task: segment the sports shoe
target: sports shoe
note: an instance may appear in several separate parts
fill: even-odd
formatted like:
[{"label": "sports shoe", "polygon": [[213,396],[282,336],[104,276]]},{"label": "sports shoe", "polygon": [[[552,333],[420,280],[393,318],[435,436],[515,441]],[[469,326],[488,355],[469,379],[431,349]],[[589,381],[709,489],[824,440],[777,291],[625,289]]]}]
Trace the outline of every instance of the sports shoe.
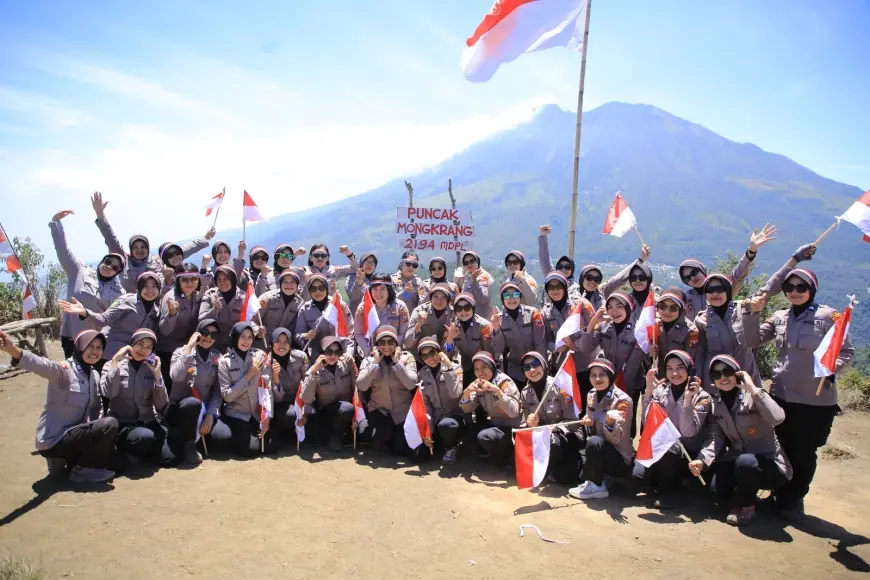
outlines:
[{"label": "sports shoe", "polygon": [[726,519],[726,522],[734,526],[741,526],[749,524],[755,516],[755,505],[732,509]]},{"label": "sports shoe", "polygon": [[195,441],[191,441],[186,444],[185,449],[185,462],[192,465],[198,465],[203,462],[203,458],[201,454],[197,450]]},{"label": "sports shoe", "polygon": [[328,442],[328,446],[331,451],[336,452],[340,452],[342,448],[342,444],[340,439],[335,436],[330,436]]},{"label": "sports shoe", "polygon": [[782,506],[778,501],[776,515],[786,521],[793,522],[799,521],[805,517],[804,504],[803,499],[799,499],[793,506]]},{"label": "sports shoe", "polygon": [[604,499],[610,496],[606,486],[604,484],[598,485],[590,481],[586,481],[580,485],[569,490],[569,496],[582,500],[595,499]]},{"label": "sports shoe", "polygon": [[69,481],[76,483],[95,483],[108,481],[115,476],[115,472],[105,469],[84,467],[76,465],[73,469],[69,476]]},{"label": "sports shoe", "polygon": [[457,447],[452,447],[447,449],[446,449],[442,458],[442,465],[451,465],[455,463],[457,454]]}]

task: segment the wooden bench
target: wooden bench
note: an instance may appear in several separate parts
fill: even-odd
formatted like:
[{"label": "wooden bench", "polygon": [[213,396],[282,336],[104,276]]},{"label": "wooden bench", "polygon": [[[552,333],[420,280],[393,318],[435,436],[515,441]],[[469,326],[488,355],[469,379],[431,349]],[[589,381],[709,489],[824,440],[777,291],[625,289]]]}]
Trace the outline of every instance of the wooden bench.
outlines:
[{"label": "wooden bench", "polygon": [[[20,348],[25,349],[38,354],[43,357],[47,356],[44,333],[47,332],[50,336],[52,326],[58,323],[58,318],[42,318],[38,319],[22,320],[13,322],[0,326],[1,330],[18,339],[18,344]],[[34,345],[30,344],[27,339],[27,335],[32,331],[35,336]]]}]

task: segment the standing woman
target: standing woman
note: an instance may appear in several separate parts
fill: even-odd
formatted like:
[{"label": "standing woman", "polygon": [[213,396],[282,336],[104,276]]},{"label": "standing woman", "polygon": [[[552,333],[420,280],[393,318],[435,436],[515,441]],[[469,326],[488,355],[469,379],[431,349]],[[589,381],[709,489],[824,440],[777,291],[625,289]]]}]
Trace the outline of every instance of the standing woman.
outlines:
[{"label": "standing woman", "polygon": [[464,276],[459,274],[460,270],[458,270],[454,281],[463,293],[470,293],[476,301],[476,313],[490,321],[493,310],[490,294],[490,287],[494,285],[494,279],[486,270],[482,269],[479,255],[472,251],[467,251],[462,254],[462,263],[464,271]]},{"label": "standing woman", "polygon": [[413,312],[404,337],[404,347],[409,349],[417,356],[417,360],[421,362],[418,355],[417,344],[422,337],[433,337],[441,344],[445,342],[447,330],[453,318],[453,309],[451,305],[453,297],[448,284],[435,284],[429,291],[426,302],[417,307]]},{"label": "standing woman", "polygon": [[640,257],[613,276],[598,288],[604,300],[628,282],[632,290],[631,295],[638,307],[636,311],[630,314],[634,323],[639,316],[653,280],[652,272],[647,263],[651,254],[651,249],[643,243]]},{"label": "standing woman", "polygon": [[[520,395],[526,427],[536,427],[543,425],[550,425],[574,419],[574,412],[569,407],[574,408],[573,400],[563,400],[552,377],[547,376],[547,360],[538,353],[533,351],[526,354],[522,360],[522,368],[527,380]],[[550,458],[548,466],[548,475],[559,484],[571,486],[578,484],[582,460],[580,452],[583,442],[582,434],[575,425],[570,427],[560,426],[550,430]]]},{"label": "standing woman", "polygon": [[[642,372],[642,363],[647,356],[636,345],[633,322],[630,317],[634,304],[632,297],[620,291],[612,293],[606,302],[606,307],[596,312],[580,339],[580,351],[591,352],[599,346],[602,350],[602,355],[609,361],[615,372],[614,384],[631,397],[633,411],[636,407],[644,387],[644,376]],[[636,413],[630,416],[630,435],[633,440],[637,430]]]},{"label": "standing woman", "polygon": [[460,293],[454,303],[454,311],[457,319],[448,327],[443,350],[459,355],[462,367],[463,387],[467,387],[475,378],[473,366],[473,357],[478,353],[484,351],[494,357],[495,353],[492,347],[492,327],[489,321],[475,313],[476,303],[474,296],[469,293]]},{"label": "standing woman", "polygon": [[538,238],[538,247],[539,261],[542,273],[545,277],[554,271],[559,273],[568,280],[569,286],[569,295],[575,300],[580,297],[581,293],[580,288],[574,277],[575,271],[575,263],[573,259],[568,256],[562,256],[556,261],[555,268],[551,259],[549,250],[548,237],[552,231],[550,225],[542,225],[540,228],[540,234]]},{"label": "standing woman", "polygon": [[[137,289],[137,283],[142,273],[161,268],[158,260],[153,264],[149,264],[150,242],[146,236],[139,234],[134,234],[129,241],[129,256],[127,254],[126,267],[119,280],[127,293],[135,293]],[[100,192],[95,192],[91,199],[97,217],[96,223],[110,252],[124,255],[125,251],[107,219],[104,212],[108,202],[104,202]],[[184,259],[207,247],[208,241],[215,236],[216,231],[212,227],[203,238],[197,238],[181,246]]]},{"label": "standing woman", "polygon": [[231,447],[233,452],[243,457],[253,457],[260,453],[262,438],[266,454],[275,450],[274,441],[270,428],[270,419],[266,418],[261,427],[258,385],[270,389],[272,369],[265,352],[252,347],[255,335],[252,324],[245,322],[238,322],[232,328],[230,335],[230,347],[218,364],[218,380],[224,402],[224,420],[231,433]]},{"label": "standing woman", "polygon": [[159,311],[159,299],[161,288],[160,280],[156,274],[150,271],[142,274],[137,283],[137,292],[133,294],[126,294],[117,299],[104,313],[98,313],[87,309],[73,297],[70,303],[62,300],[57,303],[63,312],[74,315],[98,327],[109,327],[106,348],[103,355],[104,360],[109,360],[119,351],[130,345],[130,339],[137,330],[144,328],[154,331],[158,329]]},{"label": "standing woman", "polygon": [[657,376],[665,376],[665,359],[658,357],[660,353],[668,353],[674,350],[686,351],[693,360],[701,360],[696,358],[699,341],[699,333],[695,324],[686,317],[686,306],[682,292],[678,289],[668,289],[656,298],[657,326],[656,341],[650,343],[649,355],[652,360],[658,360]]},{"label": "standing woman", "polygon": [[398,266],[398,271],[392,275],[392,280],[397,296],[407,307],[410,313],[420,304],[421,294],[425,292],[424,284],[421,278],[417,274],[420,262],[419,257],[415,252],[407,251],[402,254],[401,260]]},{"label": "standing woman", "polygon": [[[61,220],[74,212],[69,209],[56,213],[49,225],[58,259],[68,279],[67,290],[67,300],[75,299],[86,308],[98,313],[106,311],[113,302],[124,293],[119,277],[125,266],[125,256],[121,253],[111,253],[104,256],[95,272],[86,265],[78,260],[69,247]],[[72,357],[74,350],[74,337],[84,330],[97,329],[94,320],[84,321],[72,314],[64,314],[61,321],[61,343],[65,358]]]},{"label": "standing woman", "polygon": [[776,506],[780,513],[789,519],[804,515],[804,501],[814,477],[817,465],[817,450],[825,444],[830,433],[835,416],[840,412],[836,380],[852,360],[854,350],[849,338],[845,338],[835,364],[836,373],[821,380],[815,376],[814,353],[840,314],[834,309],[815,301],[818,285],[817,277],[809,270],[800,268],[790,270],[781,287],[791,307],[776,312],[759,327],[757,314],[760,309],[753,309],[753,315],[745,317],[744,322],[747,344],[751,348],[757,348],[774,340],[777,350],[777,362],[774,366],[770,394],[785,413],[785,420],[776,427],[776,434],[793,467],[793,478],[776,492]]},{"label": "standing woman", "polygon": [[306,425],[306,438],[311,431],[318,439],[327,438],[329,448],[337,453],[349,439],[353,428],[354,410],[352,400],[356,384],[357,370],[352,358],[345,355],[341,338],[334,336],[327,336],[320,340],[321,354],[304,376],[302,387],[302,399],[307,408],[313,406],[317,411],[309,424],[309,417],[297,418],[297,423]]},{"label": "standing woman", "polygon": [[37,424],[35,438],[36,450],[52,464],[53,458],[70,469],[69,480],[76,483],[92,483],[106,481],[114,477],[114,472],[109,470],[110,460],[119,426],[115,417],[101,417],[99,390],[100,378],[95,366],[101,359],[106,340],[97,330],[84,330],[73,339],[73,355],[62,362],[55,362],[19,348],[12,337],[0,330],[0,348],[11,356],[13,366],[29,371],[48,380],[45,403]]},{"label": "standing woman", "polygon": [[[707,277],[703,289],[708,305],[707,309],[696,316],[695,324],[699,333],[697,361],[710,361],[715,355],[726,354],[736,358],[743,369],[751,375],[755,384],[762,384],[752,347],[753,340],[744,328],[746,318],[761,311],[766,303],[766,298],[762,296],[754,298],[748,301],[732,302],[732,286],[730,278],[722,274],[713,274]],[[706,363],[703,385],[710,385],[709,367]]]},{"label": "standing woman", "polygon": [[345,288],[348,298],[348,302],[351,312],[356,312],[363,299],[365,289],[369,287],[375,274],[378,263],[377,257],[371,253],[362,253],[359,268],[353,276],[347,276],[345,284]]},{"label": "standing woman", "polygon": [[435,284],[446,284],[449,288],[452,295],[455,296],[460,292],[458,286],[447,278],[447,263],[442,257],[436,257],[429,261],[428,269],[431,276],[423,283],[423,288],[425,289],[426,297],[421,297],[421,304],[425,302],[428,298],[428,293]]},{"label": "standing woman", "polygon": [[160,369],[161,360],[153,355],[157,335],[149,329],[140,329],[133,334],[129,344],[117,352],[103,370],[100,386],[102,396],[108,399],[107,415],[117,419],[120,426],[116,445],[120,451],[125,451],[134,464],[139,460],[145,460],[167,468],[180,464],[181,456],[174,453],[167,442],[167,431],[157,418],[166,412],[169,400]]},{"label": "standing woman", "polygon": [[[327,336],[337,336],[338,332],[335,326],[322,315],[330,302],[329,295],[329,283],[323,274],[310,274],[307,281],[307,290],[312,299],[304,303],[297,317],[295,331],[295,340],[297,348],[306,352],[311,360],[317,360],[321,353],[320,348],[320,340]],[[344,316],[347,326],[348,337],[352,337],[354,332],[354,320],[347,305],[341,302]],[[346,354],[352,357],[354,353],[354,342],[349,338],[345,342]]]},{"label": "standing woman", "polygon": [[632,439],[625,428],[630,416],[634,416],[634,408],[630,397],[615,385],[615,369],[607,359],[595,359],[589,366],[589,374],[594,390],[588,394],[586,413],[581,421],[580,425],[589,429],[591,434],[586,441],[586,451],[583,475],[586,481],[578,486],[569,490],[569,496],[582,500],[609,498],[609,491],[604,481],[605,476],[622,477],[631,474],[634,454]]},{"label": "standing woman", "polygon": [[295,251],[289,244],[279,244],[275,249],[273,255],[273,265],[271,271],[258,277],[257,283],[255,289],[255,294],[259,297],[269,291],[278,289],[279,286],[278,281],[282,273],[291,269],[296,272],[300,279],[304,274],[304,268],[294,268],[292,264],[296,256],[305,254],[305,249],[301,248]]},{"label": "standing woman", "polygon": [[579,294],[593,305],[594,309],[597,310],[604,306],[605,297],[600,288],[603,279],[603,275],[599,267],[593,264],[587,264],[582,267],[578,278],[580,282]]},{"label": "standing woman", "polygon": [[232,435],[227,425],[220,418],[223,400],[218,382],[218,367],[221,357],[220,352],[213,348],[219,333],[217,321],[209,319],[199,321],[196,331],[184,346],[180,347],[172,354],[170,375],[173,383],[169,399],[169,409],[166,414],[166,422],[169,427],[178,431],[179,439],[186,443],[184,453],[186,461],[190,463],[200,463],[202,458],[196,449],[196,425],[201,406],[200,401],[205,405],[205,413],[199,429],[199,436],[207,438],[210,449],[215,450],[228,447]]},{"label": "standing woman", "polygon": [[[680,442],[692,458],[701,448],[707,436],[707,417],[712,411],[711,396],[703,389],[699,378],[693,375],[693,358],[683,351],[673,349],[664,357],[665,367],[665,378],[658,380],[656,369],[649,369],[646,378],[646,387],[643,397],[642,417],[646,417],[650,404],[654,402],[660,405],[680,434]],[[670,509],[680,501],[679,496],[684,479],[688,476],[688,461],[676,443],[655,463],[647,467],[635,462],[633,473],[634,478],[654,488],[658,496],[653,505],[659,509]]]},{"label": "standing woman", "polygon": [[215,320],[219,328],[219,335],[213,347],[221,353],[225,353],[228,347],[230,331],[235,323],[240,320],[245,293],[238,285],[238,276],[232,267],[224,265],[218,267],[215,271],[215,287],[206,292],[200,304],[198,317],[199,321],[207,320]]},{"label": "standing woman", "polygon": [[173,382],[170,373],[171,365],[167,363],[172,360],[173,352],[187,342],[196,330],[202,295],[200,291],[201,280],[198,270],[193,264],[185,263],[181,268],[181,272],[176,274],[173,289],[162,298],[160,306],[158,327],[157,354],[163,361],[167,361],[162,367],[164,383],[170,392]]},{"label": "standing woman", "polygon": [[760,489],[770,489],[776,495],[792,477],[792,468],[777,438],[775,428],[782,424],[786,416],[783,410],[765,391],[754,384],[750,375],[742,371],[736,359],[727,355],[717,355],[711,361],[709,374],[717,390],[713,398],[712,418],[708,435],[695,460],[689,463],[689,469],[693,476],[700,476],[703,470],[712,468],[714,489],[720,497],[731,499],[732,508],[726,520],[729,524],[738,526],[747,524],[754,518],[756,497]]},{"label": "standing woman", "polygon": [[[232,256],[230,247],[228,243],[222,240],[219,240],[213,243],[210,254],[204,254],[200,271],[202,285],[201,289],[204,292],[215,286],[214,275],[216,268],[224,265],[232,267],[240,277],[245,267],[245,262],[243,258],[243,250],[241,250],[236,258],[231,261]],[[210,261],[214,261],[209,271],[208,266]]]},{"label": "standing woman", "polygon": [[536,351],[546,358],[547,350],[543,315],[536,308],[522,304],[522,289],[516,282],[508,281],[500,287],[500,297],[505,310],[501,313],[495,312],[490,320],[493,330],[493,352],[503,355],[502,369],[516,383],[523,384],[526,379],[521,367],[524,354],[530,351]]},{"label": "standing woman", "polygon": [[464,390],[459,404],[462,410],[469,415],[475,414],[480,408],[483,422],[479,427],[477,437],[478,443],[489,456],[490,461],[497,467],[503,467],[509,471],[514,470],[512,430],[522,425],[523,417],[519,391],[513,380],[507,375],[497,371],[495,360],[490,353],[482,351],[473,356],[473,368],[476,379]]},{"label": "standing woman", "polygon": [[[272,270],[268,265],[268,254],[264,246],[253,246],[249,254],[249,262],[248,275],[250,282],[256,290],[258,284],[261,284],[261,276],[264,280]],[[244,245],[244,243],[240,243],[240,250]]]},{"label": "standing woman", "polygon": [[459,405],[463,390],[461,368],[451,360],[442,350],[437,340],[427,337],[418,342],[418,349],[423,365],[418,372],[421,390],[434,441],[423,442],[428,445],[443,447],[442,465],[450,465],[455,463],[458,446],[468,426],[468,422]]},{"label": "standing woman", "polygon": [[523,254],[518,250],[511,250],[505,257],[504,262],[506,269],[509,273],[508,280],[514,282],[519,285],[522,293],[522,304],[534,307],[537,301],[537,283],[533,277],[526,272],[526,262]]},{"label": "standing woman", "polygon": [[348,276],[359,268],[355,254],[350,250],[348,246],[344,245],[339,248],[339,253],[347,257],[349,264],[346,266],[334,266],[330,265],[330,253],[328,247],[324,244],[315,244],[310,249],[307,268],[305,268],[306,282],[303,297],[306,301],[310,297],[307,293],[308,288],[307,281],[309,277],[315,274],[319,274],[326,278],[328,282],[333,282],[337,280]]},{"label": "standing woman", "polygon": [[545,323],[547,348],[552,353],[550,366],[552,373],[558,369],[561,351],[557,352],[556,339],[559,330],[565,321],[578,306],[581,314],[581,331],[565,338],[565,346],[574,352],[573,357],[582,396],[581,408],[585,408],[586,396],[592,387],[588,377],[588,365],[601,351],[597,348],[588,351],[580,348],[579,343],[582,336],[582,331],[587,329],[595,311],[591,303],[581,297],[576,300],[571,297],[567,279],[558,272],[552,272],[545,278],[545,294],[547,298],[542,309]]},{"label": "standing woman", "polygon": [[308,355],[299,350],[292,349],[292,333],[286,328],[278,327],[271,334],[271,370],[273,401],[273,410],[276,432],[289,437],[291,441],[295,440],[295,428],[297,419],[294,404],[304,377],[309,367]]},{"label": "standing woman", "polygon": [[261,306],[260,315],[262,322],[266,329],[266,337],[273,337],[277,328],[295,329],[298,313],[303,303],[299,290],[301,275],[293,269],[287,268],[282,271],[278,278],[278,288],[259,296]]},{"label": "standing woman", "polygon": [[[397,300],[395,289],[390,276],[386,274],[375,274],[372,278],[368,290],[371,294],[374,307],[379,319],[378,327],[383,326],[391,326],[397,329],[399,347],[403,346],[409,323],[409,312],[404,302]],[[361,351],[364,358],[370,355],[372,349],[369,336],[374,336],[375,329],[368,329],[370,335],[366,336],[364,329],[366,316],[361,303],[355,311],[354,320],[354,338],[356,345]]]},{"label": "standing woman", "polygon": [[396,455],[407,455],[414,460],[421,459],[425,445],[413,451],[408,446],[402,426],[410,409],[413,394],[417,381],[417,368],[413,357],[408,353],[403,353],[398,344],[398,335],[396,329],[390,326],[381,326],[374,335],[376,347],[369,356],[364,359],[357,379],[357,387],[362,393],[371,390],[371,397],[368,404],[368,424],[374,431],[372,437],[372,451],[379,452],[389,451]]}]

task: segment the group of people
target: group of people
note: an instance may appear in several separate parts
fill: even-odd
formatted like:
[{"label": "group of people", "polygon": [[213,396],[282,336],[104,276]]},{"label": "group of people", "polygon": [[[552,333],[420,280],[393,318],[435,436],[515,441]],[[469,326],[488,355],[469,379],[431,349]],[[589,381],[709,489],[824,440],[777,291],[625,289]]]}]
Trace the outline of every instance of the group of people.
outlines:
[{"label": "group of people", "polygon": [[[758,490],[772,490],[776,510],[787,518],[800,514],[815,472],[817,449],[825,443],[838,410],[835,374],[817,391],[812,355],[838,314],[815,300],[819,280],[799,263],[812,259],[816,247],[802,246],[752,299],[734,300],[751,270],[758,250],[776,237],[772,225],[755,232],[733,273],[710,273],[700,260],[684,260],[678,271],[687,288],[655,289],[646,245],[637,259],[605,282],[601,267],[591,264],[577,268],[571,257],[549,258],[549,226],[541,226],[538,240],[543,289],[529,272],[523,252],[511,249],[504,258],[508,278],[499,286],[474,251],[464,252],[452,277],[446,259],[433,257],[424,280],[419,255],[406,251],[394,273],[380,273],[377,255],[339,248],[348,264],[332,265],[330,249],[319,243],[307,250],[280,243],[272,252],[240,243],[234,257],[228,243],[216,240],[198,266],[184,260],[208,247],[215,230],[185,244],[165,243],[152,256],[149,238],[136,233],[123,248],[105,215],[106,203],[98,193],[91,199],[108,251],[95,270],[76,258],[65,239],[63,220],[73,212],[59,211],[49,225],[60,262],[69,279],[61,331],[65,361],[52,361],[20,348],[0,331],[0,346],[18,366],[48,379],[45,406],[36,429],[36,447],[54,469],[79,482],[104,481],[142,461],[166,467],[204,461],[199,450],[251,457],[297,443],[325,443],[335,453],[356,442],[421,462],[433,457],[450,466],[460,452],[514,470],[513,429],[552,425],[548,482],[569,486],[569,495],[584,500],[606,498],[615,479],[629,479],[653,493],[662,510],[677,503],[685,480],[702,476],[731,507],[726,521],[738,526],[753,520]],[[657,402],[680,432],[680,444],[648,468],[635,462],[634,441],[652,402]],[[430,420],[431,436],[412,449],[402,428],[418,389]],[[651,292],[655,302],[657,331],[646,353],[638,345],[634,328]],[[554,387],[554,377],[568,356],[573,358],[581,400],[577,402]],[[772,341],[778,351],[771,386],[763,390],[754,351]],[[791,306],[759,321],[768,298],[782,291]],[[346,322],[337,329],[328,315],[341,282],[347,298],[339,301]],[[245,290],[252,286],[259,301],[259,314],[246,323]],[[838,371],[850,362],[853,347],[846,341],[837,361]],[[582,320],[573,334],[558,333],[570,316]],[[305,266],[293,262],[307,253]]]}]

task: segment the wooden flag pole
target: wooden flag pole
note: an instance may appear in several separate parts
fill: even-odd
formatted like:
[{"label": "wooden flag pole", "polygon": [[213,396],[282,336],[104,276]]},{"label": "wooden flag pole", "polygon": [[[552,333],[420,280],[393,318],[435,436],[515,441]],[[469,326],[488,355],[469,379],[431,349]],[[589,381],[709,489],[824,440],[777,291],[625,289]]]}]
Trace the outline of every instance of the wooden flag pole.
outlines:
[{"label": "wooden flag pole", "polygon": [[[545,401],[550,388],[548,386],[542,394],[541,400],[533,414],[537,416]],[[569,350],[565,358],[557,371],[556,376],[560,372],[566,363],[569,357],[573,355],[574,351]]]},{"label": "wooden flag pole", "polygon": [[813,245],[818,246],[833,230],[838,228],[840,221],[838,218],[814,243]]},{"label": "wooden flag pole", "polygon": [[582,114],[584,95],[585,75],[592,0],[586,0],[586,11],[582,50],[580,79],[579,83],[575,138],[573,174],[572,200],[570,224],[568,255],[572,260],[574,256],[574,251],[576,227],[576,216],[578,197],[579,167],[582,126]]},{"label": "wooden flag pole", "polygon": [[222,191],[221,204],[219,204],[215,212],[215,217],[213,222],[212,229],[216,228],[216,224],[218,217],[219,212],[222,206],[223,202],[225,198],[225,191],[226,193],[225,186]]},{"label": "wooden flag pole", "polygon": [[208,455],[207,445],[206,444],[205,437],[201,435],[200,438],[200,439],[202,442],[203,449],[206,456]]},{"label": "wooden flag pole", "polygon": [[635,223],[634,228],[634,229],[643,247],[644,246],[646,245],[644,241],[639,232],[637,225]]},{"label": "wooden flag pole", "polygon": [[[681,441],[678,440],[677,443],[679,446],[682,453],[690,464],[693,460],[689,455],[686,450]],[[698,478],[702,485],[706,487],[706,483],[700,474],[696,476]]]}]

